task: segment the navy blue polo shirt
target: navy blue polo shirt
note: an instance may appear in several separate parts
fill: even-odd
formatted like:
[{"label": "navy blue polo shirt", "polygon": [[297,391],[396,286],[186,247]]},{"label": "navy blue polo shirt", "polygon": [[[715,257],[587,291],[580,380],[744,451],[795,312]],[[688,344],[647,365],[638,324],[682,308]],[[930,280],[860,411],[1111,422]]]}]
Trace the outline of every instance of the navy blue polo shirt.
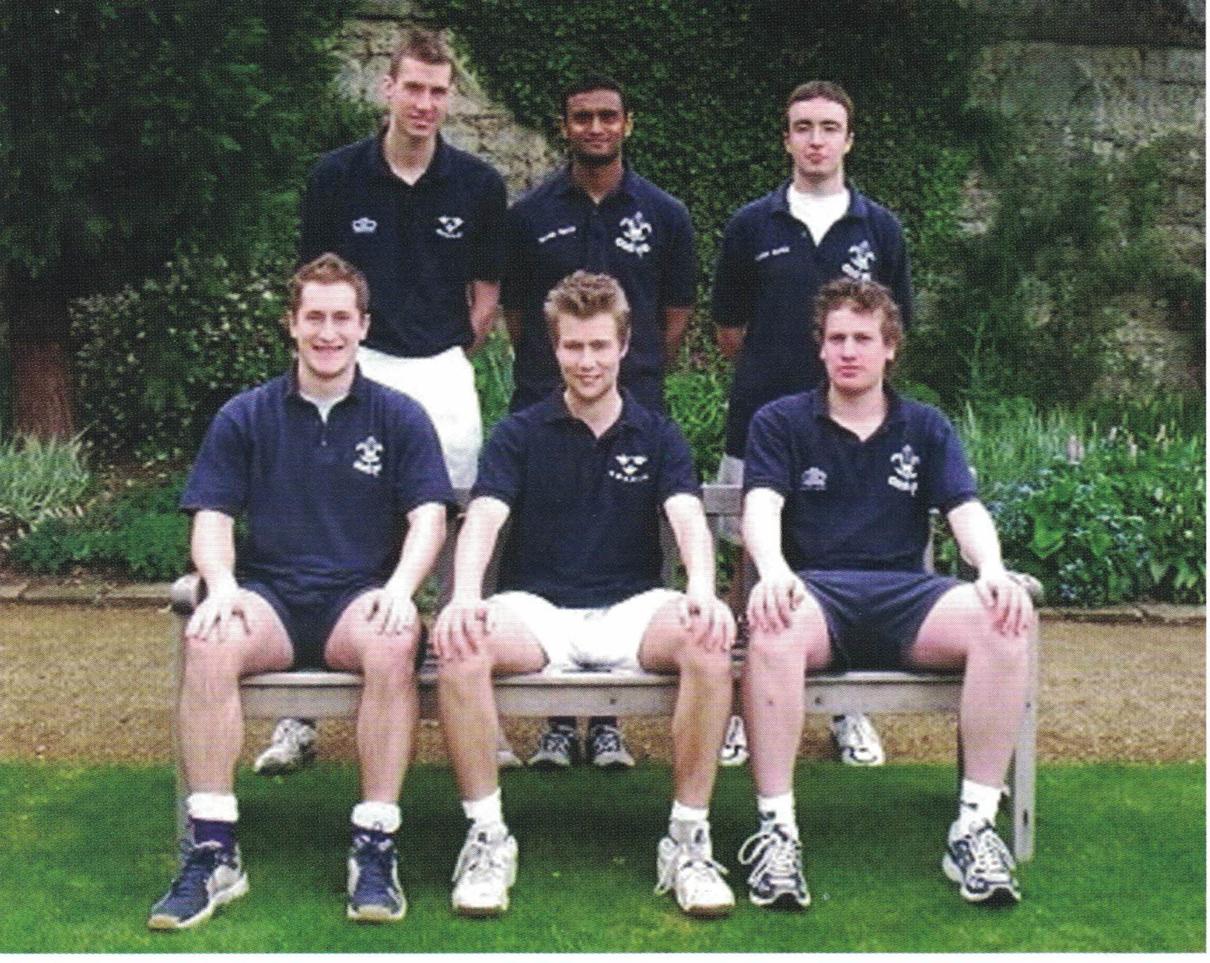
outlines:
[{"label": "navy blue polo shirt", "polygon": [[716,325],[746,328],[732,383],[726,431],[726,453],[742,457],[749,422],[760,406],[776,398],[810,388],[823,381],[823,369],[813,331],[814,300],[824,283],[845,276],[877,281],[889,287],[901,311],[905,329],[910,325],[912,309],[909,261],[900,223],[891,212],[859,193],[851,184],[849,209],[816,246],[808,228],[791,214],[787,198],[789,179],[773,192],[740,208],[727,224],[716,267],[712,312]]},{"label": "navy blue polo shirt", "polygon": [[521,337],[515,348],[513,411],[541,400],[561,383],[542,308],[548,294],[563,278],[580,269],[617,278],[629,301],[632,328],[629,350],[621,365],[621,381],[645,407],[663,410],[665,308],[693,306],[696,295],[696,264],[692,226],[686,205],[627,168],[619,185],[597,205],[573,180],[568,166],[515,202],[507,216],[507,254],[502,293],[502,306],[521,312]]},{"label": "navy blue polo shirt", "polygon": [[666,499],[683,492],[701,497],[689,446],[675,423],[665,415],[643,407],[625,390],[619,419],[599,438],[567,409],[560,392],[499,422],[484,448],[473,496],[491,496],[510,506],[510,524],[504,546],[499,583],[501,589],[534,593],[563,608],[603,608],[662,584],[659,516]]},{"label": "navy blue polo shirt", "polygon": [[300,254],[303,263],[331,250],[357,266],[369,281],[371,325],[365,345],[394,356],[429,357],[456,345],[469,346],[473,340],[466,290],[469,281],[499,281],[503,262],[503,221],[506,209],[506,190],[500,174],[487,163],[446,143],[440,136],[428,170],[411,186],[392,172],[383,155],[382,134],[346,146],[323,156],[312,170],[302,204]]},{"label": "navy blue polo shirt", "polygon": [[827,387],[822,386],[811,391],[784,397],[762,407],[751,423],[744,462],[744,491],[765,487],[785,496],[782,514],[783,552],[793,570],[869,570],[920,571],[929,532],[929,509],[936,507],[944,513],[977,497],[975,482],[958,436],[948,419],[933,407],[899,396],[887,388],[888,412],[884,422],[865,442],[830,418],[827,412]]},{"label": "navy blue polo shirt", "polygon": [[348,396],[332,408],[325,424],[314,404],[300,397],[293,371],[240,394],[225,404],[211,423],[179,504],[184,511],[213,510],[235,517],[246,514],[248,535],[237,554],[237,578],[264,581],[293,603],[315,603],[340,592],[389,577],[397,565],[407,513],[424,502],[455,503],[435,429],[422,408],[410,398],[357,374]]}]

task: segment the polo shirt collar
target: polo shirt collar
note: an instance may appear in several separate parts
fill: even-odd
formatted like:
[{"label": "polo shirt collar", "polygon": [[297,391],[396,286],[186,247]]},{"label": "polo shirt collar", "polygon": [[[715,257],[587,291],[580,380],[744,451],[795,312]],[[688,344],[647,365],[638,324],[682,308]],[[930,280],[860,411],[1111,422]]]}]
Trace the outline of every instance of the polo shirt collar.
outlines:
[{"label": "polo shirt collar", "polygon": [[[449,147],[439,133],[436,139],[436,148],[428,166],[416,183],[429,179],[444,180],[450,176],[453,159]],[[385,143],[386,129],[385,126],[374,142],[373,170],[376,176],[403,183],[393,172],[385,157]]]},{"label": "polo shirt collar", "polygon": [[[553,423],[563,421],[580,421],[567,407],[564,397],[564,389],[561,385],[555,389],[547,399],[536,404],[535,408],[541,407],[536,413],[544,423]],[[613,434],[622,428],[631,428],[637,425],[635,417],[638,406],[628,388],[618,388],[622,399],[622,408],[617,420],[602,436]]]},{"label": "polo shirt collar", "polygon": [[[623,175],[618,185],[602,199],[601,204],[615,197],[626,197],[633,198],[637,196],[639,179],[637,174],[633,171],[628,162],[623,161]],[[558,193],[565,196],[574,195],[588,196],[579,185],[575,182],[571,172],[571,161],[561,168],[556,176],[556,188]]]},{"label": "polo shirt collar", "polygon": [[[865,219],[870,215],[869,203],[865,196],[859,192],[850,180],[846,179],[845,186],[849,193],[849,205],[843,217]],[[783,213],[792,217],[789,206],[788,191],[792,184],[792,178],[787,178],[774,193],[772,206],[774,211]]]},{"label": "polo shirt collar", "polygon": [[[892,424],[904,421],[906,416],[901,396],[888,384],[884,381],[883,389],[887,402],[887,411],[883,422],[873,434],[879,434]],[[808,413],[818,420],[831,422],[827,401],[828,385],[826,381],[810,391],[807,399]]]},{"label": "polo shirt collar", "polygon": [[[354,399],[360,402],[366,400],[369,390],[368,380],[362,373],[359,365],[356,364],[353,381],[348,392],[343,400]],[[298,363],[296,358],[286,371],[286,398],[304,401],[300,389],[298,375]]]}]

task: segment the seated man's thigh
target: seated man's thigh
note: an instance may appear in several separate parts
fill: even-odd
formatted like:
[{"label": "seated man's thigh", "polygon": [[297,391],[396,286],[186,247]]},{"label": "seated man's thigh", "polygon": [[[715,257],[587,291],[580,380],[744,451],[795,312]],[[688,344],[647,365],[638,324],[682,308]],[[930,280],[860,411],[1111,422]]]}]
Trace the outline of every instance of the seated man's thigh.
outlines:
[{"label": "seated man's thigh", "polygon": [[962,583],[953,587],[938,599],[921,626],[915,640],[906,653],[907,664],[913,668],[926,669],[960,669],[965,665],[972,641],[986,632],[991,622],[990,613],[979,598],[972,584]]},{"label": "seated man's thigh", "polygon": [[953,578],[917,572],[857,571],[809,571],[801,574],[809,591],[815,595],[826,615],[835,655],[835,668],[840,670],[904,668],[912,664],[909,655],[922,627],[939,601],[959,583]]},{"label": "seated man's thigh", "polygon": [[538,595],[520,591],[508,591],[489,598],[488,635],[485,641],[491,646],[493,670],[497,674],[514,674],[539,671],[545,668],[558,669],[567,668],[568,639],[574,624],[571,611],[561,609]]},{"label": "seated man's thigh", "polygon": [[288,629],[287,618],[279,608],[280,601],[266,591],[262,594],[253,582],[240,588],[240,600],[244,619],[235,618],[222,640],[215,644],[237,648],[240,664],[239,674],[243,676],[264,672],[279,671],[289,668],[293,660],[293,652]]},{"label": "seated man's thigh", "polygon": [[388,657],[392,654],[406,658],[417,667],[424,656],[419,641],[419,617],[401,631],[381,632],[374,618],[373,593],[378,589],[374,586],[366,586],[336,595],[322,604],[315,606],[309,628],[312,635],[311,641],[320,640],[320,664],[339,671],[365,672],[368,655]]}]

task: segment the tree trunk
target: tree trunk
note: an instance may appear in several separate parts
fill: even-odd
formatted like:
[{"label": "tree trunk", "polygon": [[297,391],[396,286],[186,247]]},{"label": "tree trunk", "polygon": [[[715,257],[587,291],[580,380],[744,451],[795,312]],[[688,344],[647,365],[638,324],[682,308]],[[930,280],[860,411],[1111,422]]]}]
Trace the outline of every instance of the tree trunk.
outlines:
[{"label": "tree trunk", "polygon": [[10,343],[13,378],[13,412],[14,432],[28,433],[44,437],[69,437],[75,432],[69,360],[65,342],[49,340],[14,340]]}]

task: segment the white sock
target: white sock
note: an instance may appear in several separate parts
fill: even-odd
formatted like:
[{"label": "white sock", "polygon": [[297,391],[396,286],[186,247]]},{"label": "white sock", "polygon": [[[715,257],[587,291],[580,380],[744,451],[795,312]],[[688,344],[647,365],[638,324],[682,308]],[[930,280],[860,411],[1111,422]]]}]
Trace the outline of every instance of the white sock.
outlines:
[{"label": "white sock", "polygon": [[697,808],[685,805],[674,799],[670,816],[670,825],[678,822],[683,823],[701,823],[708,822],[709,812],[708,807]]},{"label": "white sock", "polygon": [[499,787],[491,794],[478,800],[462,800],[461,804],[467,818],[472,822],[473,828],[483,827],[498,824],[503,824],[502,803],[501,791]]},{"label": "white sock", "polygon": [[778,796],[770,797],[757,796],[757,802],[758,816],[762,824],[771,823],[782,826],[788,830],[794,838],[798,839],[798,831],[795,810],[795,799],[792,791]]},{"label": "white sock", "polygon": [[238,809],[235,794],[224,793],[196,792],[189,795],[186,801],[187,813],[191,819],[234,823],[238,821]]},{"label": "white sock", "polygon": [[1000,786],[987,786],[964,778],[960,793],[958,821],[960,829],[964,831],[978,821],[985,820],[994,826],[1002,791]]},{"label": "white sock", "polygon": [[362,801],[353,807],[351,819],[352,824],[358,828],[377,831],[388,834],[393,834],[398,830],[401,823],[401,811],[397,804],[379,801]]}]

